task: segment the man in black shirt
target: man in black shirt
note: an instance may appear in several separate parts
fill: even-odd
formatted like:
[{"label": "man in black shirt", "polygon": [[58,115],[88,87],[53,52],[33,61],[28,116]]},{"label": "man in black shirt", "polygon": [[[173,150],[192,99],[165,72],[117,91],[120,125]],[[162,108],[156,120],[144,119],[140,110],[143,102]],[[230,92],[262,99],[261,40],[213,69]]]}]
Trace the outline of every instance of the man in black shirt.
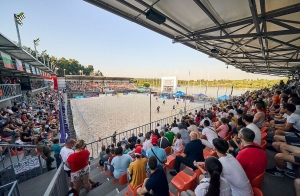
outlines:
[{"label": "man in black shirt", "polygon": [[[237,128],[238,130],[243,127],[246,127],[246,125],[243,121],[242,119],[243,115],[243,110],[239,109],[238,108],[237,113],[239,117],[238,120],[238,124]],[[237,131],[235,130],[234,131],[237,135]]]},{"label": "man in black shirt", "polygon": [[13,112],[17,112],[18,111],[18,107],[16,101],[11,109]]}]

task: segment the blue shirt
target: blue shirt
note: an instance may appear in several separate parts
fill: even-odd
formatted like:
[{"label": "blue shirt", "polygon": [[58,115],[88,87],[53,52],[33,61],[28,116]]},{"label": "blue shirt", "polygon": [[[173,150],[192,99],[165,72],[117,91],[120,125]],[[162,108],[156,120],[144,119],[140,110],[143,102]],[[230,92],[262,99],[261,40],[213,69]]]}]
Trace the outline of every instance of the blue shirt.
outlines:
[{"label": "blue shirt", "polygon": [[[164,149],[160,148],[157,146],[153,146],[153,147],[147,150],[147,157],[150,158],[151,156],[155,156],[154,153],[155,153],[157,157],[160,161],[157,161],[159,165],[162,165],[161,161],[162,162],[163,162],[167,160],[167,158],[166,153]],[[152,148],[153,152],[151,150]]]},{"label": "blue shirt", "polygon": [[62,147],[57,144],[53,144],[52,147],[52,151],[53,149],[54,154],[60,154],[61,148]]},{"label": "blue shirt", "polygon": [[121,156],[115,156],[112,160],[111,164],[114,168],[114,170],[113,174],[116,179],[119,179],[121,175],[127,172],[127,167],[128,169],[129,165],[133,160],[128,154],[124,154]]},{"label": "blue shirt", "polygon": [[153,191],[154,195],[161,196],[167,196],[169,195],[169,191],[168,182],[166,175],[161,165],[158,165],[156,171],[152,173],[146,183],[145,187],[148,192],[151,190]]},{"label": "blue shirt", "polygon": [[195,139],[197,140],[191,140],[186,146],[184,150],[184,154],[188,156],[187,157],[189,160],[192,166],[194,161],[199,162],[201,161],[202,162],[205,160],[203,156],[203,148],[202,143],[200,139]]}]

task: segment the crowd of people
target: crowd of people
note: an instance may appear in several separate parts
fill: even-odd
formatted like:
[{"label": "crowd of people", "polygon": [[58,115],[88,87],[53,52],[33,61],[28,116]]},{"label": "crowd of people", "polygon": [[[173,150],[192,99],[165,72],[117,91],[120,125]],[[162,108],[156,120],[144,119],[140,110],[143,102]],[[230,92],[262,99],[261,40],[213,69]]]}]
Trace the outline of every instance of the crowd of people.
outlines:
[{"label": "crowd of people", "polygon": [[[208,109],[202,109],[184,116],[180,119],[175,119],[171,124],[159,125],[153,130],[149,131],[145,136],[141,133],[137,136],[133,135],[127,141],[123,140],[108,147],[103,146],[99,163],[103,170],[111,171],[117,180],[123,174],[129,175],[130,184],[133,188],[142,185],[137,191],[137,195],[168,195],[168,183],[163,168],[167,160],[166,148],[171,147],[175,157],[174,169],[170,171],[170,176],[176,176],[181,170],[181,164],[193,169],[201,171],[197,187],[193,190],[184,191],[180,195],[194,195],[198,196],[217,195],[227,196],[232,195],[253,195],[251,183],[254,179],[265,173],[272,176],[279,177],[287,176],[295,180],[295,193],[300,196],[300,179],[295,179],[296,175],[293,170],[293,165],[300,165],[300,105],[299,86],[291,86],[292,81],[287,84],[276,85],[271,89],[256,90],[221,102]],[[266,168],[268,161],[264,146],[268,142],[273,144],[266,149],[277,151],[274,168]],[[205,159],[203,151],[216,151],[216,157],[209,157]],[[149,172],[148,179],[145,171]]]},{"label": "crowd of people", "polygon": [[74,82],[69,81],[65,84],[67,84],[67,89],[70,91],[97,91],[104,92],[108,90],[112,90],[110,91],[117,90],[128,90],[135,89],[135,87],[130,83],[111,83],[101,82],[97,82],[89,81],[91,82],[73,81]]}]

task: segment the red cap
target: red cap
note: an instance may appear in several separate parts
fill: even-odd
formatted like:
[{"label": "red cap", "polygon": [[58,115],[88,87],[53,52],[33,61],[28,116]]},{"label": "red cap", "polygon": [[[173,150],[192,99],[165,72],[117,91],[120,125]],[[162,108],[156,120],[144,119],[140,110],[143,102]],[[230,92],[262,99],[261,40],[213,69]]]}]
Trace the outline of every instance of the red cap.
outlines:
[{"label": "red cap", "polygon": [[142,154],[142,150],[141,146],[138,146],[135,150],[135,154],[137,155],[141,155]]},{"label": "red cap", "polygon": [[152,141],[150,142],[154,145],[155,143],[157,146],[158,142],[158,138],[155,134],[155,136],[152,136]]}]

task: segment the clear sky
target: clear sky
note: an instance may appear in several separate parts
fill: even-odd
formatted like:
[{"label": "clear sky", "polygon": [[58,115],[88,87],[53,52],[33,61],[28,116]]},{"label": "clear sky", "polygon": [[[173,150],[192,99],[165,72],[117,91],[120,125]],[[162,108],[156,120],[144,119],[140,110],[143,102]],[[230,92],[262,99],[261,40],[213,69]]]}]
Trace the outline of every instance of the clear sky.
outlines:
[{"label": "clear sky", "polygon": [[251,74],[238,70],[231,66],[227,69],[224,63],[215,59],[209,58],[207,55],[180,44],[172,44],[172,40],[145,28],[85,2],[80,0],[0,0],[0,32],[13,41],[17,41],[17,35],[13,18],[13,13],[17,13],[24,12],[26,16],[20,29],[22,44],[33,49],[33,39],[41,38],[37,51],[47,50],[48,54],[53,56],[77,59],[83,65],[93,65],[96,70],[101,70],[105,76],[117,76],[146,78],[151,78],[155,77],[177,75],[179,79],[188,79],[188,74],[190,69],[190,79],[207,79],[209,74],[209,79],[254,79],[258,78],[277,79],[277,77],[263,75]]}]

